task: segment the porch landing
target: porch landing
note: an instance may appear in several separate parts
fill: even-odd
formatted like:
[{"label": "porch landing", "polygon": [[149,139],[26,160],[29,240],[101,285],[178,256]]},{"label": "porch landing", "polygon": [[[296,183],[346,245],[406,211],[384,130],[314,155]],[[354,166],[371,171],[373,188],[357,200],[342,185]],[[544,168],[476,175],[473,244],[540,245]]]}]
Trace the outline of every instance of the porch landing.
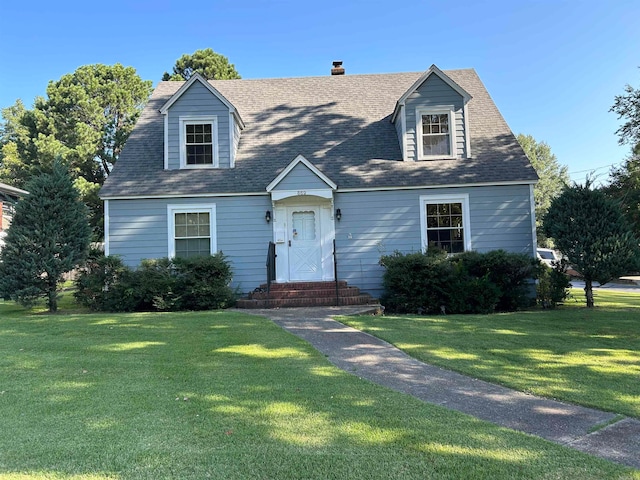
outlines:
[{"label": "porch landing", "polygon": [[239,299],[237,303],[237,308],[248,309],[268,309],[273,308],[298,307],[364,305],[373,305],[378,304],[378,299],[372,297],[368,294],[360,292],[358,287],[348,286],[346,281],[338,281],[337,286],[335,281],[324,281],[320,282],[306,282],[272,283],[267,293],[267,284],[262,285],[251,293],[245,298]]}]

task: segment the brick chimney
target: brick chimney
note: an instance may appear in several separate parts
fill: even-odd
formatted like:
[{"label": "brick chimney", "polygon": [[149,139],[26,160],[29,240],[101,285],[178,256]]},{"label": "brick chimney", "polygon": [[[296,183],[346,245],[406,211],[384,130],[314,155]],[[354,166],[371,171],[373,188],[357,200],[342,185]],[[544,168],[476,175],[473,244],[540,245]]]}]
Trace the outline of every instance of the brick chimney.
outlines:
[{"label": "brick chimney", "polygon": [[331,70],[331,75],[343,75],[345,74],[345,70],[342,66],[343,62],[341,61],[334,61],[333,63],[333,67]]}]

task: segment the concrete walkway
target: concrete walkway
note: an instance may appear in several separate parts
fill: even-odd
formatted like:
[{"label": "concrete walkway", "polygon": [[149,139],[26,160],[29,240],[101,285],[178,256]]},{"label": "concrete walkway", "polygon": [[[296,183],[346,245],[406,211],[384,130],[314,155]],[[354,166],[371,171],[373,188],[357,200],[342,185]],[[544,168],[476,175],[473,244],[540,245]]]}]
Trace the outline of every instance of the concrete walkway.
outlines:
[{"label": "concrete walkway", "polygon": [[554,442],[616,462],[640,469],[640,421],[625,417],[617,418],[614,414],[533,396],[417,361],[386,342],[333,320],[331,316],[369,313],[362,307],[320,307],[316,308],[296,308],[273,310],[256,310],[250,312],[269,318],[285,329],[310,343],[339,368],[376,383],[413,396],[427,402],[447,407],[499,425],[538,436]]}]

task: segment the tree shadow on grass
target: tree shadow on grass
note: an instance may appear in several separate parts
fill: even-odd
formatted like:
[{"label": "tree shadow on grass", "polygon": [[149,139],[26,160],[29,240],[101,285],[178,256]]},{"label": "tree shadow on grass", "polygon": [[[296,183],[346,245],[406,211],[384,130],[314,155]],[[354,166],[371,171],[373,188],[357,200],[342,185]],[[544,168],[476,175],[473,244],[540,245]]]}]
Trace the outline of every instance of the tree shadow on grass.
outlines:
[{"label": "tree shadow on grass", "polygon": [[597,313],[587,312],[589,318],[585,320],[583,311],[574,308],[554,311],[523,312],[487,316],[461,315],[430,317],[404,316],[343,318],[345,322],[379,337],[397,346],[416,358],[426,362],[519,390],[640,418],[640,386],[637,381],[640,368],[640,323],[625,310],[616,310]]},{"label": "tree shadow on grass", "polygon": [[1,473],[29,472],[25,478],[52,475],[66,476],[91,474],[129,478],[430,478],[538,478],[545,475],[565,476],[578,472],[586,478],[603,478],[623,469],[569,450],[485,423],[377,386],[335,368],[305,342],[290,335],[266,319],[232,312],[204,312],[175,314],[75,315],[60,323],[56,317],[19,316],[2,321],[9,333],[0,339],[1,350],[8,353],[1,362],[3,427],[0,431]]}]

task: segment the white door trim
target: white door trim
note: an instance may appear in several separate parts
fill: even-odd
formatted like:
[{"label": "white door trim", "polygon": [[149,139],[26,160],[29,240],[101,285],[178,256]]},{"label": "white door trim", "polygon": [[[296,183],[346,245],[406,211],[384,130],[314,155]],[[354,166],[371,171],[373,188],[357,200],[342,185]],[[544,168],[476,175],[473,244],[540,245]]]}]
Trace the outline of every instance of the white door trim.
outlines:
[{"label": "white door trim", "polygon": [[[289,198],[279,202],[274,202],[273,228],[276,247],[276,282],[283,283],[297,281],[334,281],[333,254],[333,241],[335,237],[335,226],[332,211],[332,201],[320,198],[313,198],[308,196]],[[321,253],[320,263],[321,273],[317,278],[304,279],[292,277],[290,268],[291,264],[289,241],[293,240],[292,236],[291,213],[297,210],[303,211],[312,209],[317,212],[317,224]]]}]

